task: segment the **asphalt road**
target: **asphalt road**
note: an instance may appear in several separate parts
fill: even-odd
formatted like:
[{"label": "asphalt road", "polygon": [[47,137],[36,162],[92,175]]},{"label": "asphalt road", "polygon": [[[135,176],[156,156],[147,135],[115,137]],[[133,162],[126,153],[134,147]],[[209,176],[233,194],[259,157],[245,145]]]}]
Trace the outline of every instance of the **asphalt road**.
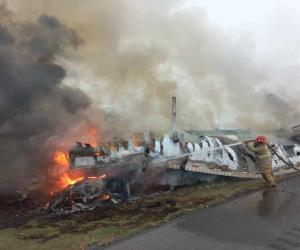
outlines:
[{"label": "asphalt road", "polygon": [[139,249],[143,250],[172,249],[226,249],[230,250],[237,249],[300,249],[300,177],[295,177],[279,184],[276,190],[272,189],[266,189],[249,194],[232,200],[189,216],[183,217],[173,222],[123,241],[116,243],[105,249],[118,250],[132,250]]}]

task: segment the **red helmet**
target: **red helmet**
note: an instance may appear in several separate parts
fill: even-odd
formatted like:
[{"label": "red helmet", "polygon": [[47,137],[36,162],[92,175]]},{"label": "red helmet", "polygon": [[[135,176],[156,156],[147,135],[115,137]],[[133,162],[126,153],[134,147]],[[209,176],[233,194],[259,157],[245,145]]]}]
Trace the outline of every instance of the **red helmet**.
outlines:
[{"label": "red helmet", "polygon": [[258,136],[256,139],[256,141],[262,143],[263,144],[267,144],[268,142],[268,138],[265,136]]}]

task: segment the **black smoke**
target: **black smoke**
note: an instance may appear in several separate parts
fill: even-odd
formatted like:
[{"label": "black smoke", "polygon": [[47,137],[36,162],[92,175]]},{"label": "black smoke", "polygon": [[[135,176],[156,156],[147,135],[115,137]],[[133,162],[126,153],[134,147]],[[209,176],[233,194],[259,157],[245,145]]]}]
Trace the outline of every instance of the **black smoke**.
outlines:
[{"label": "black smoke", "polygon": [[6,192],[8,188],[13,189],[22,188],[28,184],[28,179],[35,175],[46,171],[50,164],[51,146],[47,145],[48,139],[54,135],[66,134],[69,126],[75,123],[79,118],[79,113],[90,106],[91,102],[88,96],[79,89],[65,86],[62,83],[66,75],[65,69],[57,62],[59,57],[66,57],[83,42],[75,31],[65,26],[54,17],[45,15],[41,16],[34,22],[21,22],[4,7],[0,7],[0,177],[0,192]]}]

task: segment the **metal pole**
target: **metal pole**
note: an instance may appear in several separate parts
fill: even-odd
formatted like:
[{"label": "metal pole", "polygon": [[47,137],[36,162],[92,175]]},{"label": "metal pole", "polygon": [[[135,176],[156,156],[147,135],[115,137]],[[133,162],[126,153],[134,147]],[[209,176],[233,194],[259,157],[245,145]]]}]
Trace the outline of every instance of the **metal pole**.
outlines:
[{"label": "metal pole", "polygon": [[213,151],[225,148],[226,147],[232,147],[237,146],[243,144],[242,142],[240,142],[236,143],[227,145],[224,145],[216,148],[210,149]]},{"label": "metal pole", "polygon": [[232,144],[224,145],[216,148],[210,149],[213,151],[220,149],[222,149],[226,147],[232,147],[236,146],[241,145],[247,142],[252,142],[256,140],[249,140],[247,141],[241,142],[237,142]]},{"label": "metal pole", "polygon": [[173,96],[172,99],[172,132],[174,133],[176,130],[176,97]]}]

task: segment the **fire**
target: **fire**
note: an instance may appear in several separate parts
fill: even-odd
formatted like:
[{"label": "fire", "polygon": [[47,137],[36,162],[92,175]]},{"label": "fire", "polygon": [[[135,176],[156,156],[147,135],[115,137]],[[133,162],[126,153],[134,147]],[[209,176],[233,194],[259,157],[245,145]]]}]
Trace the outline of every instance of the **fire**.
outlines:
[{"label": "fire", "polygon": [[68,161],[68,157],[64,152],[56,151],[54,154],[54,161],[57,165],[68,168],[69,164]]},{"label": "fire", "polygon": [[56,151],[54,154],[53,159],[54,165],[56,169],[56,174],[58,177],[58,179],[56,183],[56,188],[61,189],[63,189],[70,185],[72,185],[84,179],[84,174],[80,172],[70,172],[69,165],[68,156],[65,152],[61,151]]},{"label": "fire", "polygon": [[92,147],[95,147],[99,145],[99,133],[98,129],[94,128],[92,128],[88,130],[87,135],[88,133],[89,142]]},{"label": "fire", "polygon": [[94,179],[92,180],[101,179],[105,179],[106,178],[106,174],[102,174],[104,175],[96,176],[89,176],[88,179]]},{"label": "fire", "polygon": [[109,194],[105,194],[102,196],[102,200],[106,201],[110,200],[111,196]]},{"label": "fire", "polygon": [[73,178],[68,175],[68,173],[64,173],[60,178],[59,180],[60,186],[64,188],[70,185],[72,185],[78,182],[83,180],[84,178],[84,176],[73,177]]},{"label": "fire", "polygon": [[133,134],[131,138],[133,146],[136,147],[140,147],[143,143],[143,135],[139,133],[134,133],[136,134]]},{"label": "fire", "polygon": [[[52,159],[52,165],[48,172],[50,177],[52,177],[51,180],[55,179],[55,186],[51,186],[51,191],[56,192],[61,190],[65,188],[69,185],[72,185],[78,182],[83,180],[86,176],[83,171],[77,170],[70,170],[69,157],[68,153],[64,150],[57,149],[53,154]],[[89,143],[93,148],[99,145],[100,134],[98,129],[94,127],[89,127],[85,126],[80,128],[80,130],[73,132],[75,133],[74,138],[78,139],[78,141],[82,141],[84,143]],[[66,143],[60,143],[61,147],[68,147],[69,138],[65,138]],[[97,179],[105,178],[105,176],[98,176]],[[99,156],[101,155],[98,151],[95,156]]]}]

